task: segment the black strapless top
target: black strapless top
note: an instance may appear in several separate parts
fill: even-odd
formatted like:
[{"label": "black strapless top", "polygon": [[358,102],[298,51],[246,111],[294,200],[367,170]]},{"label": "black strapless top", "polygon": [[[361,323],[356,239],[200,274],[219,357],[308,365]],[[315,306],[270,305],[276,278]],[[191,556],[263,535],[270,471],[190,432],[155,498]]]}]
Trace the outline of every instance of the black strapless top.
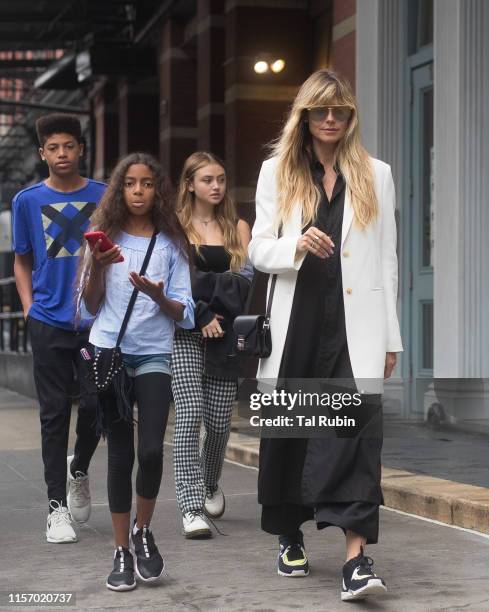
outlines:
[{"label": "black strapless top", "polygon": [[194,245],[192,243],[192,248],[195,267],[199,270],[205,272],[211,271],[216,273],[220,273],[228,271],[230,267],[231,256],[228,254],[223,245],[201,245],[199,248],[200,253],[198,253]]}]

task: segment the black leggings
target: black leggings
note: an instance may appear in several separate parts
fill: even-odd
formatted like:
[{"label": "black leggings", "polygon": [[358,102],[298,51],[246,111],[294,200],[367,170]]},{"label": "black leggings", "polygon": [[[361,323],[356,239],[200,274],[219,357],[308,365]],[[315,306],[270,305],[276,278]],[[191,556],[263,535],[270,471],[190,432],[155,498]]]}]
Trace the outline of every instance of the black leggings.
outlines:
[{"label": "black leggings", "polygon": [[[133,396],[138,406],[137,426],[138,430],[138,467],[136,483],[136,491],[139,496],[148,499],[153,499],[157,497],[161,483],[163,463],[163,442],[169,411],[171,392],[171,377],[167,374],[154,372],[139,375],[134,378]],[[121,513],[130,512],[132,500],[132,471],[135,457],[134,440],[134,427],[119,417],[114,399],[104,406],[108,429],[107,439],[108,447],[108,473],[107,477],[109,506],[111,512]]]}]

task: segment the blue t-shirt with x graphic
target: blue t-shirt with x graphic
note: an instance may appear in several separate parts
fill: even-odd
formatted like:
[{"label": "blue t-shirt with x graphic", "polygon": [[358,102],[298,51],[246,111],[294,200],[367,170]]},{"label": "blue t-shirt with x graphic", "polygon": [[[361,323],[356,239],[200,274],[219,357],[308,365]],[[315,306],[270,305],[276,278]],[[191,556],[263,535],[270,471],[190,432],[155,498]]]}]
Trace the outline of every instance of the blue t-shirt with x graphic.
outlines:
[{"label": "blue t-shirt with x graphic", "polygon": [[15,196],[12,204],[13,224],[13,250],[20,254],[33,253],[33,304],[29,312],[29,316],[53,326],[68,330],[75,330],[75,311],[74,286],[77,270],[78,258],[91,217],[106,188],[104,183],[88,179],[84,188],[71,192],[59,192],[40,182],[21,191]]}]

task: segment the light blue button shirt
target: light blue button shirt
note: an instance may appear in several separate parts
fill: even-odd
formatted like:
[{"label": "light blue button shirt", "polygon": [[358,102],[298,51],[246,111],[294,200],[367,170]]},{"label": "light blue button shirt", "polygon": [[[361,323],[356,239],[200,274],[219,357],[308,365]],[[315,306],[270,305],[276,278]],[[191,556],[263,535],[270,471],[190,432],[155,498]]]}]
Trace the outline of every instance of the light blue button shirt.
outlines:
[{"label": "light blue button shirt", "polygon": [[[122,231],[114,240],[121,248],[125,261],[107,266],[105,278],[106,289],[104,299],[94,320],[89,339],[93,345],[103,348],[114,348],[133,289],[128,273],[135,271],[139,273],[151,238],[133,236]],[[146,294],[139,292],[121,344],[121,351],[126,354],[145,355],[172,352],[175,322],[162,312],[157,304]],[[160,232],[157,237],[145,276],[152,281],[163,281],[164,285],[163,291],[167,298],[175,300],[183,304],[185,308],[182,320],[175,324],[186,329],[194,329],[194,304],[192,298],[190,275],[188,263],[184,256],[169,238]],[[84,318],[93,318],[87,310],[82,299],[80,315]]]}]

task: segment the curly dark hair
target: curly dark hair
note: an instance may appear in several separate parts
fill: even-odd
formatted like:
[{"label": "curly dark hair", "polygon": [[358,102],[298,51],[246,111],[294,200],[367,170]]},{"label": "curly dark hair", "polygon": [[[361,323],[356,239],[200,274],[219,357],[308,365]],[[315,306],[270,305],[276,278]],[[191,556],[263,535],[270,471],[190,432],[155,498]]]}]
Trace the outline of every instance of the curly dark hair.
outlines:
[{"label": "curly dark hair", "polygon": [[[155,229],[169,237],[178,249],[179,248],[188,261],[190,257],[190,245],[186,234],[181,225],[176,213],[172,193],[171,183],[169,178],[158,161],[148,153],[136,152],[126,156],[118,162],[112,173],[106,190],[91,220],[90,228],[105,232],[109,237],[113,238],[123,229],[130,214],[124,199],[124,180],[130,166],[136,164],[146,165],[152,171],[155,187],[155,201],[151,210],[152,220]],[[80,254],[77,275],[75,283],[75,295],[79,297],[88,278],[91,266],[86,257],[87,244],[85,244]]]},{"label": "curly dark hair", "polygon": [[91,226],[106,233],[112,239],[119,231],[123,229],[130,214],[124,199],[124,180],[130,166],[136,164],[146,165],[153,174],[155,186],[155,198],[154,205],[151,211],[153,225],[158,231],[162,232],[167,236],[188,256],[189,252],[189,245],[187,237],[176,214],[172,196],[172,190],[170,180],[160,164],[154,157],[147,153],[137,152],[128,155],[121,159],[112,172],[108,186],[91,220]]}]

